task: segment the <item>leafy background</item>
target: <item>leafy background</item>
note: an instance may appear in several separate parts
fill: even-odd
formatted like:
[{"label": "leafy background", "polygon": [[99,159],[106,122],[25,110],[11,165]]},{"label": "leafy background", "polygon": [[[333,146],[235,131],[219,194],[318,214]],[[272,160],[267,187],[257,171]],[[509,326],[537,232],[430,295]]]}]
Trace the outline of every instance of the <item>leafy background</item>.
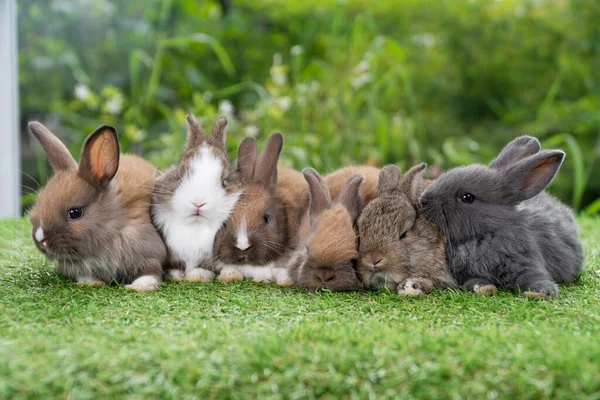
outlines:
[{"label": "leafy background", "polygon": [[284,162],[301,169],[309,165],[325,172],[350,163],[397,164],[404,168],[423,160],[431,164],[430,175],[455,165],[489,161],[506,142],[524,132],[539,137],[545,147],[562,147],[569,155],[551,190],[578,210],[591,214],[600,212],[600,174],[596,165],[600,147],[600,3],[596,0],[411,0],[396,1],[335,0],[232,0],[210,1],[184,0],[22,0],[18,1],[20,94],[23,142],[24,207],[32,202],[35,190],[49,175],[44,156],[26,131],[26,121],[39,118],[66,141],[76,155],[85,137],[100,123],[114,124],[120,133],[123,150],[143,154],[160,168],[176,162],[185,141],[184,114],[194,111],[207,127],[219,114],[230,117],[228,145],[233,156],[240,139],[251,134],[263,141],[273,130],[285,133]]}]

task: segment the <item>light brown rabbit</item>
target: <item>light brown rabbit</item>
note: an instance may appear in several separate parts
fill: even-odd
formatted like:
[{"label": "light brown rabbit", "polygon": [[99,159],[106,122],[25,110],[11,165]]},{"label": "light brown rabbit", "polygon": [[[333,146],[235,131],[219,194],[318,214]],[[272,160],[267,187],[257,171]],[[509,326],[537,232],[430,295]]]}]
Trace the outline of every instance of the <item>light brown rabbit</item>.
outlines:
[{"label": "light brown rabbit", "polygon": [[160,285],[163,273],[162,264],[166,258],[166,249],[158,233],[152,224],[149,211],[154,183],[155,168],[141,158],[131,155],[120,155],[117,135],[114,128],[104,125],[95,130],[84,142],[79,166],[61,141],[39,122],[30,122],[29,128],[44,148],[55,174],[41,191],[36,202],[29,215],[32,226],[32,235],[37,248],[50,259],[56,261],[58,273],[86,285],[99,286],[114,282],[126,284],[126,288],[142,291],[154,290]]},{"label": "light brown rabbit", "polygon": [[424,189],[423,173],[427,165],[423,163],[413,167],[402,177],[399,168],[393,164],[385,167],[380,171],[377,195],[363,210],[358,222],[360,238],[359,255],[360,255],[359,274],[365,285],[375,288],[386,286],[398,290],[398,294],[414,296],[425,294],[435,288],[455,287],[456,283],[446,263],[444,239],[437,227],[429,222],[420,213],[419,198]]},{"label": "light brown rabbit", "polygon": [[295,253],[288,264],[289,273],[295,285],[312,290],[320,288],[332,291],[341,291],[360,290],[363,286],[357,275],[358,247],[358,240],[355,227],[362,205],[359,189],[365,178],[361,175],[351,175],[338,193],[336,200],[332,201],[329,190],[319,175],[315,170],[308,168],[302,172],[309,185],[310,201],[309,211],[305,216],[300,232],[298,245]]},{"label": "light brown rabbit", "polygon": [[332,200],[336,200],[350,177],[357,174],[363,176],[364,180],[360,187],[360,196],[363,206],[370,202],[376,195],[377,191],[377,186],[380,169],[375,167],[362,165],[364,166],[352,166],[339,169],[323,177],[323,182],[328,189]]},{"label": "light brown rabbit", "polygon": [[238,169],[242,176],[243,192],[226,223],[216,235],[213,254],[219,262],[221,271],[218,280],[229,281],[251,278],[257,281],[276,281],[282,285],[290,285],[291,281],[285,268],[289,256],[296,245],[298,232],[302,218],[308,206],[308,186],[301,173],[292,169],[276,165],[284,142],[281,134],[275,133],[269,139],[257,160],[256,139],[249,137],[243,140],[238,150]]}]

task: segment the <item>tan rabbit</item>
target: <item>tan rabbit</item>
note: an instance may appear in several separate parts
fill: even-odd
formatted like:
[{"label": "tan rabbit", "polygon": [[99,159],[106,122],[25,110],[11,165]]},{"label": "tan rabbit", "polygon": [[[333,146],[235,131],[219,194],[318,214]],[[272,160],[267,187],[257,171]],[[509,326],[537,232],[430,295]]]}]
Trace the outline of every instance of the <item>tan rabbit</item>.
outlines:
[{"label": "tan rabbit", "polygon": [[104,125],[95,130],[84,142],[79,166],[61,141],[39,122],[30,122],[29,128],[44,148],[55,174],[41,191],[36,202],[29,215],[32,226],[32,235],[37,248],[50,259],[56,261],[58,273],[82,284],[96,286],[107,284],[113,281],[124,284],[127,288],[142,291],[154,290],[160,285],[163,273],[162,265],[166,258],[166,249],[158,233],[152,224],[149,211],[154,183],[155,167],[135,155],[120,155],[117,135],[114,128]]},{"label": "tan rabbit", "polygon": [[336,197],[333,201],[329,190],[322,179],[315,170],[307,168],[302,172],[309,185],[310,201],[310,208],[304,219],[300,232],[299,241],[296,252],[288,264],[289,273],[295,285],[312,290],[320,288],[335,291],[359,290],[363,286],[356,273],[358,255],[358,237],[355,230],[355,225],[362,207],[362,201],[359,189],[365,178],[361,175],[351,175]]},{"label": "tan rabbit", "polygon": [[250,277],[256,281],[276,281],[283,286],[291,284],[285,265],[297,242],[297,236],[302,218],[308,206],[308,186],[301,173],[289,168],[276,165],[284,142],[281,134],[275,133],[269,139],[257,160],[256,139],[249,137],[244,139],[240,145],[238,155],[238,169],[242,176],[243,191],[229,219],[217,234],[213,253],[221,266],[221,271],[218,279],[222,281],[231,281]]},{"label": "tan rabbit", "polygon": [[363,206],[370,202],[376,195],[377,191],[377,186],[380,169],[372,166],[352,166],[339,169],[323,177],[323,182],[328,189],[332,200],[336,200],[350,177],[354,175],[362,175],[364,179],[359,192]]},{"label": "tan rabbit", "polygon": [[455,287],[456,283],[446,263],[444,239],[438,228],[422,216],[419,204],[419,197],[424,190],[423,173],[426,167],[424,163],[413,167],[402,177],[399,168],[393,164],[385,167],[380,171],[377,195],[364,209],[358,221],[360,240],[359,253],[360,257],[359,274],[365,285],[375,288],[385,286],[398,290],[400,294],[413,296],[425,294],[434,288]]}]

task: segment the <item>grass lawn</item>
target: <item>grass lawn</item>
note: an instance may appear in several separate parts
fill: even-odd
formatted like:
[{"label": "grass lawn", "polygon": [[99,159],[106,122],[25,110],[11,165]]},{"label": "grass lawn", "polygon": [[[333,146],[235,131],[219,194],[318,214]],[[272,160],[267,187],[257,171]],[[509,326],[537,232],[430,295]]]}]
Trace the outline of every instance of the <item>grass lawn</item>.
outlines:
[{"label": "grass lawn", "polygon": [[155,293],[141,294],[116,286],[101,288],[80,287],[59,277],[32,245],[26,220],[0,221],[0,398],[41,398],[54,397],[80,399],[96,397],[224,398],[397,397],[501,397],[600,398],[600,219],[580,218],[580,226],[587,257],[585,272],[577,284],[562,288],[555,301],[531,301],[506,292],[487,298],[456,291],[437,292],[423,299],[401,298],[391,292],[334,294],[325,292],[312,294],[303,291],[253,283],[223,284],[170,283]]}]

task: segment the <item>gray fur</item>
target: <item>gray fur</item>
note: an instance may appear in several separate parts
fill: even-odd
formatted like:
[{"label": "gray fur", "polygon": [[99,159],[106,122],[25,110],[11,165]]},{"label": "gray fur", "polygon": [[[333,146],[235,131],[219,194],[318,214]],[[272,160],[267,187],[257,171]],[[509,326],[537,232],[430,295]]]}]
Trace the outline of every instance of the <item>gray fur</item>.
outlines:
[{"label": "gray fur", "polygon": [[[447,258],[455,279],[466,289],[475,291],[477,286],[493,285],[511,290],[537,293],[544,297],[554,297],[559,292],[556,283],[570,282],[580,273],[583,263],[583,251],[577,237],[577,227],[572,211],[553,197],[542,191],[551,181],[560,167],[564,156],[564,152],[556,150],[537,152],[535,139],[528,137],[514,139],[492,162],[492,168],[481,165],[474,165],[452,169],[430,184],[421,197],[422,213],[427,219],[440,227],[446,239]],[[476,196],[472,203],[461,202],[460,198],[465,192]],[[517,147],[529,155],[515,156]]]}]

